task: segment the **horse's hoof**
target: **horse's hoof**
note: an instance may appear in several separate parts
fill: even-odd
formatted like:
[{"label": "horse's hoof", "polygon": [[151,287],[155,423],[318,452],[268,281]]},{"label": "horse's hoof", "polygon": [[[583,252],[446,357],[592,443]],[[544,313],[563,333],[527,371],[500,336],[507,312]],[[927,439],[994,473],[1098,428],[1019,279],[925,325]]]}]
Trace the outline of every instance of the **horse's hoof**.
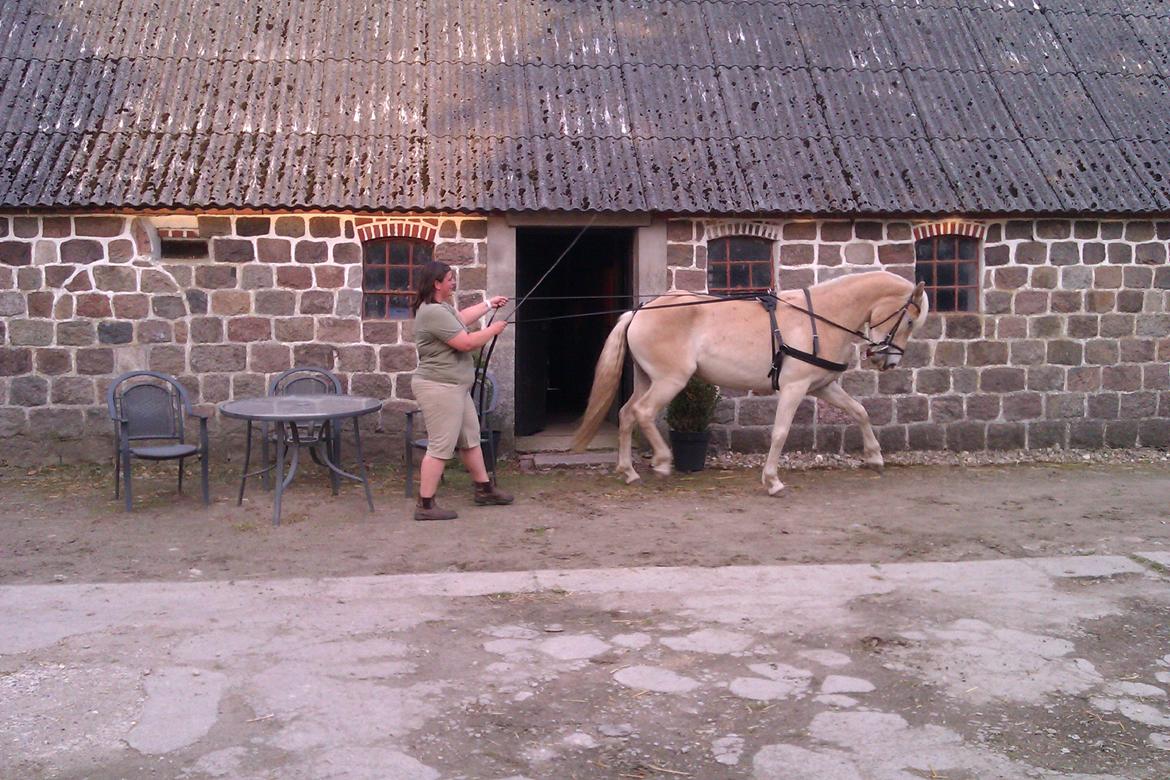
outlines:
[{"label": "horse's hoof", "polygon": [[627,485],[630,485],[641,482],[641,476],[635,473],[633,474],[629,474],[625,476],[625,481]]},{"label": "horse's hoof", "polygon": [[769,488],[768,492],[771,497],[781,497],[785,494],[787,487],[782,484],[777,487]]},{"label": "horse's hoof", "polygon": [[884,468],[884,463],[867,463],[866,466],[878,475],[880,476],[884,474],[885,466]]},{"label": "horse's hoof", "polygon": [[653,470],[656,475],[661,478],[667,478],[671,476],[672,472],[672,468],[669,466],[664,467],[658,466],[654,466]]}]

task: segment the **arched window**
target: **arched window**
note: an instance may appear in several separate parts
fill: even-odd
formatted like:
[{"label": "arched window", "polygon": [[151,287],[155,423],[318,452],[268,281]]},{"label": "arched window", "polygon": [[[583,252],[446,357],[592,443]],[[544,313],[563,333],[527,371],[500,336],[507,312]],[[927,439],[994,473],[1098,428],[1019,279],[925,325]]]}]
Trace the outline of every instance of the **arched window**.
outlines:
[{"label": "arched window", "polygon": [[916,259],[916,279],[926,284],[931,310],[939,312],[960,312],[977,311],[979,307],[979,239],[960,235],[940,235],[921,238],[915,243]]},{"label": "arched window", "polygon": [[413,300],[416,270],[432,259],[433,243],[413,238],[395,237],[368,241],[363,244],[363,316],[370,319],[404,319],[410,317],[410,308]]},{"label": "arched window", "polygon": [[773,285],[772,240],[746,236],[732,236],[708,241],[707,275],[709,292],[715,295],[746,292],[762,292],[771,289]]}]

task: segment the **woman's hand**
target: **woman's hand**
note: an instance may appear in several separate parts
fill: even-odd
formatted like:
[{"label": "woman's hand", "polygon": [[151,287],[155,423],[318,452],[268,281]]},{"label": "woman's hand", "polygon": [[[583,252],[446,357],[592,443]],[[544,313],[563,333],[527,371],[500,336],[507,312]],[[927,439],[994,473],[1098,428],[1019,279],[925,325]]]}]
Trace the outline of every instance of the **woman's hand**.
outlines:
[{"label": "woman's hand", "polygon": [[495,296],[487,302],[490,308],[498,309],[504,306],[509,300],[507,296]]},{"label": "woman's hand", "polygon": [[485,331],[489,333],[494,337],[500,335],[509,323],[505,320],[500,320],[493,323],[486,327]]}]

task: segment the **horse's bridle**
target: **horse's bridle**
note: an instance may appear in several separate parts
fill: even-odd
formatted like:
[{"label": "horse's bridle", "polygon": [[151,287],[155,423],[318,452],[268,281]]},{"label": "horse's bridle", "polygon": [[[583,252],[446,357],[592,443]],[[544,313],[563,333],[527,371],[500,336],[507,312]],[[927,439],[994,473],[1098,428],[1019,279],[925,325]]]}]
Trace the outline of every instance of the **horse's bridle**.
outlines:
[{"label": "horse's bridle", "polygon": [[880,342],[875,342],[866,336],[867,345],[864,354],[867,359],[872,359],[877,357],[902,356],[905,350],[892,342],[906,317],[910,306],[914,306],[916,310],[915,318],[921,313],[921,306],[914,301],[917,290],[914,290],[902,306],[880,321],[869,325],[871,330],[882,325],[895,317],[898,319]]}]

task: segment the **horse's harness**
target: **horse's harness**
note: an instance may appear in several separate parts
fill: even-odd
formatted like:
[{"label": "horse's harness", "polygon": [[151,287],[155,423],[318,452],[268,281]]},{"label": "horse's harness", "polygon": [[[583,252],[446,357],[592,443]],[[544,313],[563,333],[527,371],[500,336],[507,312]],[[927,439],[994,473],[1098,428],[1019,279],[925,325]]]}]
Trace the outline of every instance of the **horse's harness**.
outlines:
[{"label": "horse's harness", "polygon": [[843,326],[814,312],[811,294],[808,288],[802,288],[807,308],[803,309],[793,304],[783,301],[787,305],[799,311],[803,311],[809,315],[812,335],[812,353],[797,349],[784,341],[777,322],[776,313],[777,303],[782,301],[772,292],[754,295],[769,314],[771,326],[771,336],[773,356],[769,376],[774,390],[779,390],[779,379],[784,357],[788,356],[835,373],[844,372],[848,367],[846,363],[831,361],[819,356],[819,335],[817,329],[818,320],[855,336],[866,342],[865,357],[870,358],[886,355],[902,355],[905,351],[892,342],[911,305],[920,310],[912,293],[901,307],[879,322],[869,324],[870,328],[882,325],[896,316],[897,320],[881,342],[874,342],[866,333]]}]

